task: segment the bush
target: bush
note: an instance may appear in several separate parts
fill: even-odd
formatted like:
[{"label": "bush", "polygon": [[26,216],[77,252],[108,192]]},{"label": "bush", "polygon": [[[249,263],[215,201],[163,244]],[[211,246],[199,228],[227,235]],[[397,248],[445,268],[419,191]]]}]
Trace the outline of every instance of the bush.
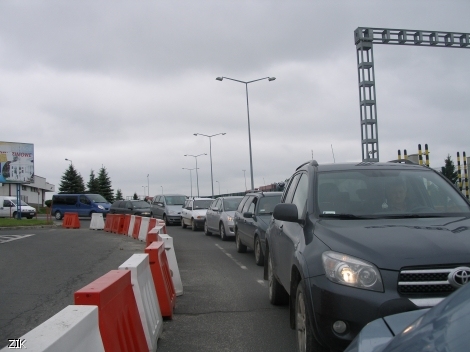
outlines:
[{"label": "bush", "polygon": [[46,200],[45,203],[46,206],[50,208],[52,203],[52,200]]}]

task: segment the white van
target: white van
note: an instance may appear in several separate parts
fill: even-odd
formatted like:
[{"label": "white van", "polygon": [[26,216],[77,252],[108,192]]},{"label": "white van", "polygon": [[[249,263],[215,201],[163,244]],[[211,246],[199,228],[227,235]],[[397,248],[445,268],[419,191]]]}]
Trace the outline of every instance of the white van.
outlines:
[{"label": "white van", "polygon": [[[13,196],[0,196],[0,217],[11,217],[16,218],[18,210],[17,203],[17,198]],[[21,216],[26,218],[31,219],[36,215],[36,209],[30,206],[26,203],[24,201],[20,201],[21,211]]]}]

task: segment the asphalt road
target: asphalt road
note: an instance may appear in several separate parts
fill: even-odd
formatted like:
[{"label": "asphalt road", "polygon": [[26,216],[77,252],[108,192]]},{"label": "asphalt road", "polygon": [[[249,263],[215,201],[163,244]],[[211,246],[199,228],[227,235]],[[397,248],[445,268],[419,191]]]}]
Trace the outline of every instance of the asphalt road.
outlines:
[{"label": "asphalt road", "polygon": [[[158,343],[158,351],[295,351],[295,332],[289,328],[288,306],[276,307],[269,304],[267,284],[263,279],[263,268],[255,265],[253,252],[238,254],[233,241],[223,242],[217,237],[206,237],[201,230],[197,232],[172,226],[168,228],[169,235],[173,237],[176,255],[183,285],[184,294],[176,298],[176,306],[172,320],[163,320],[163,333]],[[89,221],[81,219],[82,229],[67,229],[57,228],[0,230],[0,348],[6,345],[9,339],[20,337],[73,302],[73,293],[109,271],[117,268],[134,253],[143,253],[146,244],[125,236],[89,230]]]}]

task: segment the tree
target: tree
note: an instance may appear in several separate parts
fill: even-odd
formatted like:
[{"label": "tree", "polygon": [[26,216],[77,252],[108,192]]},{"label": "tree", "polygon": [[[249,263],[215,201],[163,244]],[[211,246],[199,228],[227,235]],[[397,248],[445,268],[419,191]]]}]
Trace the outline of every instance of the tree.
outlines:
[{"label": "tree", "polygon": [[441,168],[441,173],[450,180],[453,184],[457,184],[458,174],[456,170],[455,171],[455,166],[452,160],[450,155],[449,154],[445,160],[445,166]]},{"label": "tree", "polygon": [[124,200],[121,190],[122,189],[117,189],[115,197],[116,202],[118,200]]},{"label": "tree", "polygon": [[93,168],[90,173],[89,180],[87,184],[88,193],[95,194],[100,194],[100,185],[99,181],[95,176]]},{"label": "tree", "polygon": [[139,198],[137,194],[138,193],[134,193],[133,198],[133,200],[139,200]]},{"label": "tree", "polygon": [[82,177],[75,169],[71,163],[61,178],[61,181],[59,185],[59,192],[62,193],[80,194],[85,192],[85,187],[84,182]]},{"label": "tree", "polygon": [[104,166],[103,165],[99,172],[98,177],[98,178],[100,193],[109,203],[113,203],[114,199],[113,192],[113,190],[111,186],[111,181]]}]

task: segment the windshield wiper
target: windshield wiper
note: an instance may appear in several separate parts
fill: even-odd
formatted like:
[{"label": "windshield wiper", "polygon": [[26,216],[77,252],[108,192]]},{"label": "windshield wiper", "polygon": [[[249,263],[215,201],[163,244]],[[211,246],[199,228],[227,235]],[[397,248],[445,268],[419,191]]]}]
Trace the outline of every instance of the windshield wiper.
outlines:
[{"label": "windshield wiper", "polygon": [[363,216],[359,216],[351,214],[345,214],[342,213],[338,214],[321,214],[318,216],[326,218],[347,219],[371,219],[371,217]]}]

